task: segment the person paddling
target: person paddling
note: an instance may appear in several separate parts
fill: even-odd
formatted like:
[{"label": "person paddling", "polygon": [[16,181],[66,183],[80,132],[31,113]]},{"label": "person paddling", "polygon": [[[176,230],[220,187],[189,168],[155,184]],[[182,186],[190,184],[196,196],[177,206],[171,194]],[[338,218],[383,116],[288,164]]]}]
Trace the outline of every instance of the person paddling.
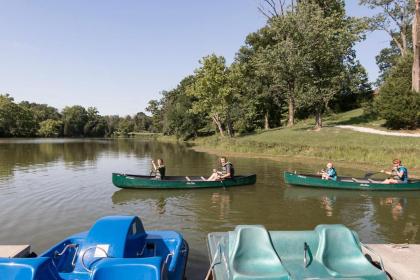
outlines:
[{"label": "person paddling", "polygon": [[334,167],[332,162],[328,162],[327,165],[327,170],[323,170],[321,171],[322,179],[327,180],[332,180],[336,181],[337,179],[337,173],[335,168]]},{"label": "person paddling", "polygon": [[379,172],[387,174],[393,176],[383,181],[384,184],[404,184],[408,183],[408,171],[406,167],[402,166],[401,162],[402,161],[398,159],[394,159],[393,162],[393,167],[391,171],[388,171],[382,170]]},{"label": "person paddling", "polygon": [[222,166],[222,170],[220,171],[215,170],[217,169],[213,169],[213,173],[212,174],[207,180],[208,181],[213,181],[220,180],[229,179],[234,177],[234,169],[233,164],[227,161],[226,157],[221,157],[220,159],[220,163]]},{"label": "person paddling", "polygon": [[164,164],[163,160],[159,158],[158,160],[157,158],[157,166],[154,160],[152,160],[153,170],[153,171],[155,174],[155,178],[159,180],[160,180],[164,179],[166,170],[166,168],[164,165]]}]

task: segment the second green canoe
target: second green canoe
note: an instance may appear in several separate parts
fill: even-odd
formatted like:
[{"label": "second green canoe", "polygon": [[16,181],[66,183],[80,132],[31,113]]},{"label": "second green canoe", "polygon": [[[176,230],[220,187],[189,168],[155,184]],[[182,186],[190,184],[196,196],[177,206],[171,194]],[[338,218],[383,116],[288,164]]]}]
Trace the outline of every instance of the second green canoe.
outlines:
[{"label": "second green canoe", "polygon": [[378,191],[409,191],[420,190],[420,180],[411,180],[406,184],[383,184],[378,181],[369,180],[365,179],[359,179],[348,177],[339,177],[336,181],[332,180],[324,180],[318,175],[313,175],[299,174],[288,172],[284,172],[284,177],[285,183],[292,185],[333,189],[361,190]]},{"label": "second green canoe", "polygon": [[256,184],[256,176],[255,174],[243,176],[236,176],[233,178],[220,181],[206,181],[202,179],[205,177],[193,176],[165,176],[165,180],[157,180],[154,176],[132,175],[128,174],[112,173],[112,180],[114,185],[120,188],[143,189],[181,189],[204,188],[227,187]]}]

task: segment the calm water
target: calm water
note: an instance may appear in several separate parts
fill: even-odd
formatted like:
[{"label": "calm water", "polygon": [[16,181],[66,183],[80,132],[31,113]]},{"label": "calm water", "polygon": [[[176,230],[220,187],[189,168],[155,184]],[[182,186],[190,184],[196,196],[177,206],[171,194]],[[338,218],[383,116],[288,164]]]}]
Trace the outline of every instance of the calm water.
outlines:
[{"label": "calm water", "polygon": [[[8,140],[2,139],[0,145],[0,244],[17,244],[28,243],[33,245],[33,250],[39,253],[71,234],[88,229],[95,220],[105,215],[128,214],[140,216],[146,229],[170,229],[182,231],[191,248],[187,274],[188,279],[202,279],[208,267],[206,236],[208,232],[232,230],[236,224],[262,224],[271,229],[311,229],[321,223],[342,223],[357,231],[364,242],[401,242],[420,243],[418,218],[420,214],[420,193],[368,193],[364,192],[311,190],[286,186],[282,179],[282,170],[295,170],[305,172],[313,172],[324,167],[311,165],[241,158],[231,158],[238,173],[257,173],[257,185],[227,189],[191,190],[120,190],[112,185],[111,172],[148,174],[151,158],[165,158],[168,175],[208,175],[217,164],[217,158],[211,155],[195,152],[182,145],[158,143],[154,141],[128,140],[80,140],[70,139],[48,140]],[[338,173],[355,176],[362,175],[364,171],[347,169]]]}]

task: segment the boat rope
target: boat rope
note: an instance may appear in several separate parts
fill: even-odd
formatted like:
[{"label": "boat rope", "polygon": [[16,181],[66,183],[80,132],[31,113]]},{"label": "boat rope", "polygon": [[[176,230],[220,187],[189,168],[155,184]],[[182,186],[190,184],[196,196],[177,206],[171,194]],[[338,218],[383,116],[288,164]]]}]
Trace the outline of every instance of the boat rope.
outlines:
[{"label": "boat rope", "polygon": [[216,263],[218,256],[221,252],[220,240],[217,244],[217,250],[211,263],[208,271],[206,275],[205,280],[209,280],[213,269],[216,264],[220,262],[220,261]]}]

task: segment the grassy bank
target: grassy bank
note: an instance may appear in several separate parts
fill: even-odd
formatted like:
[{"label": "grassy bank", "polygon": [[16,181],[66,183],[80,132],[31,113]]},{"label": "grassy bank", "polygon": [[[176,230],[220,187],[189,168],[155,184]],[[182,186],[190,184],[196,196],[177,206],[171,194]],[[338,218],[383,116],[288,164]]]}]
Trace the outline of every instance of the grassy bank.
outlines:
[{"label": "grassy bank", "polygon": [[[393,158],[401,158],[410,171],[412,175],[420,176],[420,139],[377,135],[357,132],[333,127],[334,124],[349,123],[347,119],[356,118],[361,114],[355,110],[348,113],[329,118],[326,123],[328,125],[319,131],[312,130],[312,121],[302,122],[293,128],[283,128],[257,132],[249,135],[232,138],[222,138],[215,136],[199,138],[194,141],[195,146],[202,150],[241,154],[250,156],[294,158],[300,160],[307,159],[320,160],[324,161],[329,160],[375,168],[388,168]],[[359,122],[360,126],[364,122]],[[367,125],[372,126],[372,122]]]}]

